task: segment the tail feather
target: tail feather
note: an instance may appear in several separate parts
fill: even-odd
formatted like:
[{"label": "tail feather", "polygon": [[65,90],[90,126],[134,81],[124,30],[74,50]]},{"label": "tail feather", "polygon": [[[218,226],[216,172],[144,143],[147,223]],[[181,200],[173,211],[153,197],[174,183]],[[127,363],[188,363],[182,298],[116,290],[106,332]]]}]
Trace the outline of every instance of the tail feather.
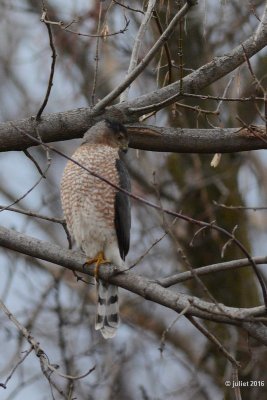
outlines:
[{"label": "tail feather", "polygon": [[97,296],[98,296],[96,317],[95,326],[95,330],[100,330],[102,334],[105,339],[112,338],[116,333],[119,323],[119,314],[118,291],[118,287],[108,283],[99,280],[96,287],[97,289]]}]

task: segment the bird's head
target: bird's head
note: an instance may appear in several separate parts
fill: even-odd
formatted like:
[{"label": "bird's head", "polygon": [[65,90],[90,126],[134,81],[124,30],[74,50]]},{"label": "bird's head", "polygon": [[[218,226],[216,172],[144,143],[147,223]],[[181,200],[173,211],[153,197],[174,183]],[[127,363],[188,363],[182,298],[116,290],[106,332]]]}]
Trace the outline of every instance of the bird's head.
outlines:
[{"label": "bird's head", "polygon": [[125,152],[127,151],[129,142],[129,138],[126,127],[117,120],[110,118],[106,118],[93,126],[85,133],[83,143],[90,143],[108,145],[112,147],[118,148]]}]

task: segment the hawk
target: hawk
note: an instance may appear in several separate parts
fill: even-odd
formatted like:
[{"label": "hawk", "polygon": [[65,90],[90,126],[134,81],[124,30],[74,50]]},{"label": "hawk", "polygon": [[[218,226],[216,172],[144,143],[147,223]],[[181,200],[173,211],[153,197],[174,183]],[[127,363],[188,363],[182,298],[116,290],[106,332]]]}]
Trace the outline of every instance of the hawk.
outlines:
[{"label": "hawk", "polygon": [[[68,228],[72,236],[88,258],[87,264],[96,263],[96,272],[99,265],[108,262],[119,267],[125,267],[125,258],[129,250],[131,218],[130,211],[130,199],[128,195],[110,185],[69,160],[64,170],[61,183],[61,195],[62,207]],[[129,139],[126,128],[118,121],[111,119],[106,119],[91,127],[85,134],[82,143],[73,154],[72,158],[86,168],[98,174],[112,183],[130,192],[130,181],[128,172],[122,158],[122,151],[127,151]],[[115,335],[119,322],[118,287],[100,280],[96,277],[97,297],[98,301],[96,314],[95,329],[100,330],[104,338],[110,338]]]}]

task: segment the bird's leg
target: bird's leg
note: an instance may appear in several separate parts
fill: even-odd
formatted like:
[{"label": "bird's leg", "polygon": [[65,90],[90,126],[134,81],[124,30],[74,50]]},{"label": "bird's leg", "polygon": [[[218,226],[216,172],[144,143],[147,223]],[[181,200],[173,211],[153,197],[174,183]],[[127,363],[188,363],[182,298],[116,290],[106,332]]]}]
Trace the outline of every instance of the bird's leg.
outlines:
[{"label": "bird's leg", "polygon": [[99,252],[97,256],[97,260],[95,264],[94,276],[96,281],[98,281],[98,277],[99,269],[100,265],[103,264],[109,263],[110,262],[106,260],[104,254],[104,252]]},{"label": "bird's leg", "polygon": [[96,281],[98,281],[99,277],[98,279],[99,268],[101,264],[109,263],[110,262],[105,259],[104,252],[102,251],[98,253],[96,257],[89,259],[86,261],[83,267],[87,266],[85,265],[90,265],[95,264],[94,276]]}]

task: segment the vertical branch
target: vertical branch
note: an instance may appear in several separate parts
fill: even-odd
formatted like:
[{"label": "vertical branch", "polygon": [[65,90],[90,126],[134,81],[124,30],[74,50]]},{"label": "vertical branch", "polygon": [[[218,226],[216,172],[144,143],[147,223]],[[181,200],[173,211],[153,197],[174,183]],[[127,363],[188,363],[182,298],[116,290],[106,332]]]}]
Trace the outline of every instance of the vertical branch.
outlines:
[{"label": "vertical branch", "polygon": [[[164,45],[165,54],[167,59],[168,67],[168,71],[166,76],[164,80],[165,81],[167,80],[168,83],[166,84],[171,84],[172,80],[172,65],[171,54],[168,45],[167,41]],[[154,9],[153,14],[160,36],[161,34],[162,36],[163,30],[158,13]],[[168,80],[166,79],[168,76]],[[164,84],[165,86],[165,83]]]},{"label": "vertical branch", "polygon": [[100,29],[102,14],[102,2],[100,2],[99,13],[98,17],[97,36],[96,44],[95,57],[95,64],[94,75],[92,91],[91,99],[92,105],[93,107],[95,104],[95,95],[97,82],[98,76],[99,56],[99,51],[100,33]]},{"label": "vertical branch", "polygon": [[[155,6],[156,0],[149,0],[149,2],[147,6],[147,9],[138,31],[134,44],[128,69],[128,71],[126,75],[126,79],[129,76],[132,71],[136,68],[140,51],[141,45],[143,41],[143,39],[148,27],[148,25],[153,14],[153,10]],[[120,98],[120,102],[126,101],[128,98],[130,87],[129,85],[121,95]]]},{"label": "vertical branch", "polygon": [[53,84],[54,73],[55,69],[56,59],[57,56],[53,40],[52,30],[50,24],[46,22],[46,19],[47,11],[45,7],[43,2],[42,15],[40,21],[45,23],[46,26],[48,31],[49,38],[49,42],[52,53],[52,59],[50,73],[47,90],[46,93],[44,100],[36,116],[36,120],[39,121],[44,110],[48,102],[48,101],[51,91]]},{"label": "vertical branch", "polygon": [[180,83],[179,91],[181,95],[183,92],[183,27],[184,19],[183,19],[179,21],[179,33],[178,46],[179,64],[179,75],[180,80],[179,85]]}]

